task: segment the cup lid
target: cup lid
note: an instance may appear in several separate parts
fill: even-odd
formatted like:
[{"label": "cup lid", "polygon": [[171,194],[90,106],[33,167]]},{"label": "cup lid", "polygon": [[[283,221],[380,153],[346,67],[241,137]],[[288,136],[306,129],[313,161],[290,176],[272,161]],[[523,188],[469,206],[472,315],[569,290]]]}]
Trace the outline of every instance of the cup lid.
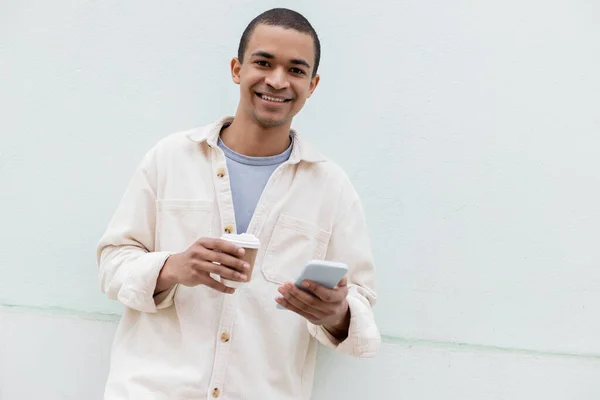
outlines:
[{"label": "cup lid", "polygon": [[221,237],[223,239],[233,243],[241,247],[253,248],[258,249],[260,246],[260,240],[255,236],[251,234],[245,233],[240,234],[226,234]]}]

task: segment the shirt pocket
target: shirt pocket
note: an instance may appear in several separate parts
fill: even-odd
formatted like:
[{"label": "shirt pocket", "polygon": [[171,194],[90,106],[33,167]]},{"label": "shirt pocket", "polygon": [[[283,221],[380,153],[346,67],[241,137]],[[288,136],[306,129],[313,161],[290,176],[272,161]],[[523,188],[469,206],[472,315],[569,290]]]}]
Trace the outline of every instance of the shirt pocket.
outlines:
[{"label": "shirt pocket", "polygon": [[265,251],[261,268],[263,275],[267,281],[280,284],[289,281],[295,281],[306,263],[312,259],[324,259],[331,233],[310,222],[293,217],[286,214],[281,214],[276,223]]},{"label": "shirt pocket", "polygon": [[156,232],[155,236],[156,244],[156,251],[169,251],[180,252],[186,249],[197,240],[210,235],[213,210],[213,202],[209,200],[195,199],[162,199],[156,201],[157,218],[156,223]]}]

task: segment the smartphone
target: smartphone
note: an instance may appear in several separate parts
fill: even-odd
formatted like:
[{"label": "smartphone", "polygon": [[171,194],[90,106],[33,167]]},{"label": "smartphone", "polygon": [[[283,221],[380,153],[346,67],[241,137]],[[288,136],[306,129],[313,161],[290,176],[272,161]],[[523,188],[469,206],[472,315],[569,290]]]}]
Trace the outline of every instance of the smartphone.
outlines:
[{"label": "smartphone", "polygon": [[[300,275],[295,282],[296,286],[302,290],[306,290],[300,286],[304,280],[308,280],[312,281],[320,285],[331,289],[335,287],[348,272],[348,267],[345,263],[319,260],[310,260],[304,267]],[[276,302],[278,309],[284,309],[286,308]]]}]

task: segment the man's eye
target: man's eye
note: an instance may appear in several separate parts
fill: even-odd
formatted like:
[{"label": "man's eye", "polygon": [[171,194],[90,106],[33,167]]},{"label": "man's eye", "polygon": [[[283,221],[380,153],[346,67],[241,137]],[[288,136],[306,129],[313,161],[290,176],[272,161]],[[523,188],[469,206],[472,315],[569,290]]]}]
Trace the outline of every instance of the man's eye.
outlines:
[{"label": "man's eye", "polygon": [[255,62],[256,64],[264,67],[268,67],[269,65],[269,63],[267,61],[259,60]]},{"label": "man's eye", "polygon": [[300,69],[296,68],[292,68],[290,71],[296,74],[297,74],[301,75],[304,74],[304,71]]}]

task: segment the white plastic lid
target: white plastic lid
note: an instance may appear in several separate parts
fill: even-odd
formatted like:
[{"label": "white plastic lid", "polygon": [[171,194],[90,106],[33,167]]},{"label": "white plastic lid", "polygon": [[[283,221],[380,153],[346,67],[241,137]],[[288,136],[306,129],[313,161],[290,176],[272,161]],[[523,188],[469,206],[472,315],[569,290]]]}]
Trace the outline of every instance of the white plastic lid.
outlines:
[{"label": "white plastic lid", "polygon": [[241,234],[226,234],[221,237],[224,240],[226,240],[239,246],[248,248],[257,249],[260,247],[260,240],[252,234],[244,233]]}]

